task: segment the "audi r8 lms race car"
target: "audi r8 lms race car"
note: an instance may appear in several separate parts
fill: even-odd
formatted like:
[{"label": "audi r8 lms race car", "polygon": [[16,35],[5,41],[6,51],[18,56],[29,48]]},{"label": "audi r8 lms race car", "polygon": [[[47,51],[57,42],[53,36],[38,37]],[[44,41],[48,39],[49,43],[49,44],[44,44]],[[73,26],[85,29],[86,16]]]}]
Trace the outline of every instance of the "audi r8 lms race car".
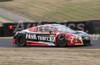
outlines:
[{"label": "audi r8 lms race car", "polygon": [[13,43],[14,44],[18,46],[23,46],[30,45],[30,46],[32,45],[39,46],[37,45],[42,46],[61,46],[59,47],[68,46],[83,45],[91,45],[91,40],[89,36],[86,32],[80,31],[75,31],[64,25],[58,24],[44,24],[46,25],[42,25],[34,27],[20,31],[16,32],[14,36]]}]

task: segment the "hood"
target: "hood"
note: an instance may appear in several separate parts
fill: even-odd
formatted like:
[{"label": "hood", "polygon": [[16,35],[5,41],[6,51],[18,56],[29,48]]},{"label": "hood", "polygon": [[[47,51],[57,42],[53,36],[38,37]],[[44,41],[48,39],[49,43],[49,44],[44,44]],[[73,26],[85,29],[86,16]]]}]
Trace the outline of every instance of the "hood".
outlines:
[{"label": "hood", "polygon": [[89,36],[86,32],[82,31],[75,31],[77,32],[73,34],[75,34],[81,36]]}]

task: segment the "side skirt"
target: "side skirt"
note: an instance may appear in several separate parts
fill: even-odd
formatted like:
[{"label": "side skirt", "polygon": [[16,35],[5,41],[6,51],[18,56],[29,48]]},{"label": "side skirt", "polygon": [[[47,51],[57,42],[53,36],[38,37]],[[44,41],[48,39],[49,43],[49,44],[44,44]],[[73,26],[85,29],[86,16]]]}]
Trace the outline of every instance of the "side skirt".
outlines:
[{"label": "side skirt", "polygon": [[26,41],[26,45],[29,45],[34,46],[32,45],[37,46],[55,46],[55,44],[50,42],[46,42],[38,41],[40,42],[32,41]]}]

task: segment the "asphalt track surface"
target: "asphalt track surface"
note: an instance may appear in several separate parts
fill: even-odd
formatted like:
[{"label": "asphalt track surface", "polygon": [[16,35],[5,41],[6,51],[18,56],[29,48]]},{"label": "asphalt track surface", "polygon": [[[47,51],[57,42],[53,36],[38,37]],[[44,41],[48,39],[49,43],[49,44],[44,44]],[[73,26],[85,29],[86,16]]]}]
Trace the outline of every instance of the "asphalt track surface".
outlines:
[{"label": "asphalt track surface", "polygon": [[13,41],[12,38],[0,38],[0,48],[73,48],[78,49],[76,48],[85,49],[100,49],[100,37],[96,37],[98,38],[92,38],[92,46],[73,46],[63,47],[59,47],[45,46],[30,46],[22,47],[18,47],[15,45],[13,45]]}]

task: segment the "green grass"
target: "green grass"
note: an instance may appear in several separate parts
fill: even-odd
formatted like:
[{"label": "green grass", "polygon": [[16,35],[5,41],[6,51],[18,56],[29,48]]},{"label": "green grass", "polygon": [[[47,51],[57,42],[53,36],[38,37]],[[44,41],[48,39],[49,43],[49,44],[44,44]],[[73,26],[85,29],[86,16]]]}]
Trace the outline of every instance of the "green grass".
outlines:
[{"label": "green grass", "polygon": [[100,18],[100,0],[86,0],[80,1],[82,0],[52,0],[54,1],[46,0],[12,0],[14,1],[4,2],[0,2],[0,7],[7,9],[15,13],[23,16],[34,20],[37,21],[62,21],[68,20],[69,21],[76,21],[91,20],[99,20]]}]

